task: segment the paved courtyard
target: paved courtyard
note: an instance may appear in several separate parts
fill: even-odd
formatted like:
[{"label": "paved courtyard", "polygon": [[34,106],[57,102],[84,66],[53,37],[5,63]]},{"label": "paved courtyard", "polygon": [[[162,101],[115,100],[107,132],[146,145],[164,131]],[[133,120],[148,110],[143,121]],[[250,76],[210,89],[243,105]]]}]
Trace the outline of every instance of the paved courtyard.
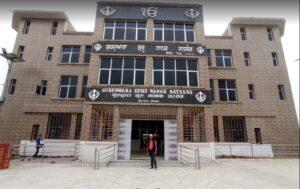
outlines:
[{"label": "paved courtyard", "polygon": [[47,164],[31,163],[13,164],[10,169],[0,171],[0,188],[3,189],[95,189],[189,189],[211,188],[216,189],[232,189],[236,188],[249,189],[257,189],[261,188],[266,189],[277,189],[281,188],[292,189],[299,189],[299,159],[262,159],[258,160],[240,159],[224,159],[221,166],[216,166],[204,167],[200,170],[196,170],[191,167],[162,167],[157,170],[153,170],[142,167],[105,167],[98,170],[94,170],[90,167],[73,167],[69,164],[63,163]]}]

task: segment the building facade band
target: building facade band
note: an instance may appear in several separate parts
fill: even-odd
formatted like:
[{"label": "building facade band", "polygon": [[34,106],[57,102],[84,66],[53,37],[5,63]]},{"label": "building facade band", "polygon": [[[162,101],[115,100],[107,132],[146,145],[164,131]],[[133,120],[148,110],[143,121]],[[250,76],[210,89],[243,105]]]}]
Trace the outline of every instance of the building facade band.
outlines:
[{"label": "building facade band", "polygon": [[228,27],[222,36],[206,36],[204,32],[203,9],[201,4],[192,2],[176,3],[149,3],[102,1],[98,3],[94,32],[77,32],[63,12],[28,11],[14,11],[13,20],[13,28],[18,32],[14,50],[25,62],[13,63],[8,76],[4,102],[0,106],[1,139],[15,143],[25,139],[33,139],[39,132],[44,138],[51,139],[85,140],[96,141],[117,141],[119,145],[118,154],[119,158],[128,157],[129,149],[138,151],[143,148],[142,141],[143,135],[147,132],[159,134],[163,144],[162,151],[168,159],[176,159],[177,142],[238,142],[261,143],[285,146],[298,144],[299,132],[292,94],[280,39],[284,32],[284,19],[246,18],[233,18]]}]

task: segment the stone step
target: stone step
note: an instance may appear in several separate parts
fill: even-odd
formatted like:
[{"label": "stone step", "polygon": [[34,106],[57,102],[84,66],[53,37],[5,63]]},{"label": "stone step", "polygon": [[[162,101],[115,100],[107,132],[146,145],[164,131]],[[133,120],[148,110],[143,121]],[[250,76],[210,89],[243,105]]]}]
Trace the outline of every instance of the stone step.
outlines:
[{"label": "stone step", "polygon": [[[115,167],[120,166],[129,167],[127,166],[138,167],[143,167],[150,166],[150,160],[115,160],[110,162],[109,166]],[[183,166],[177,161],[170,161],[161,160],[157,161],[157,163],[158,166],[172,167],[179,166]]]}]

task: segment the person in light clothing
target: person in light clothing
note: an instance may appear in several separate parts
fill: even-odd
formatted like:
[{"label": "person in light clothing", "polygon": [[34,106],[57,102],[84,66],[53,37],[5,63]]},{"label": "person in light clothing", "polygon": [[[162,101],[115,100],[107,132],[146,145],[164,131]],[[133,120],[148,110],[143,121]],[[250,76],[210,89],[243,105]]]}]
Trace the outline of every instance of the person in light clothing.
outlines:
[{"label": "person in light clothing", "polygon": [[149,139],[147,143],[147,155],[150,155],[151,167],[152,170],[155,166],[155,169],[157,169],[157,166],[156,157],[155,157],[157,153],[157,142],[153,136],[152,134],[149,135]]}]

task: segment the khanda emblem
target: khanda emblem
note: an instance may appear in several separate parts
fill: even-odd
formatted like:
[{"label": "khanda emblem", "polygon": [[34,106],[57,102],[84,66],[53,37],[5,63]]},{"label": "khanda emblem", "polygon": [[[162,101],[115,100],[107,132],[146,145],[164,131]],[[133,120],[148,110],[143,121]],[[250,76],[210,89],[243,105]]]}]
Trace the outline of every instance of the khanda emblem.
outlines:
[{"label": "khanda emblem", "polygon": [[91,90],[88,94],[89,98],[93,101],[97,99],[100,95],[100,92],[95,89]]},{"label": "khanda emblem", "polygon": [[101,9],[100,10],[101,13],[106,16],[110,16],[114,14],[116,11],[116,10],[109,6],[107,6]]},{"label": "khanda emblem", "polygon": [[202,92],[200,90],[200,92],[195,95],[197,96],[195,96],[198,101],[198,102],[203,103],[206,99],[206,95]]},{"label": "khanda emblem", "polygon": [[191,8],[192,9],[188,9],[185,11],[185,15],[190,18],[193,19],[197,18],[199,15],[200,14],[198,10]]},{"label": "khanda emblem", "polygon": [[153,18],[157,16],[158,8],[154,7],[150,7],[148,8],[141,8],[142,13],[144,17],[152,17]]}]

